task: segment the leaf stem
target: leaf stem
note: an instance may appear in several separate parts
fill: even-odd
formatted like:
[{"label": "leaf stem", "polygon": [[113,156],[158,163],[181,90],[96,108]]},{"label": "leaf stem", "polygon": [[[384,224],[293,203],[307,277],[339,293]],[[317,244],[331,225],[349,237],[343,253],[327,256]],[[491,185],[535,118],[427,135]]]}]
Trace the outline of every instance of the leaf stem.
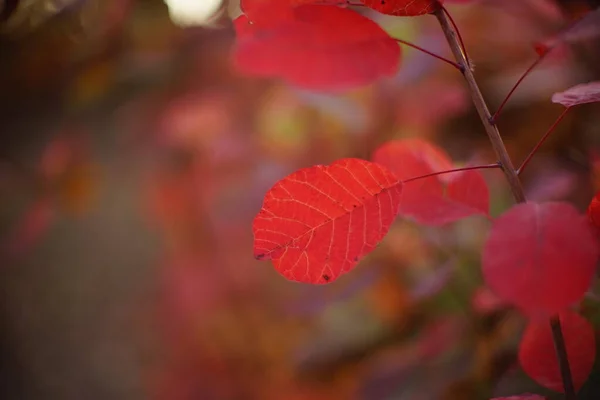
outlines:
[{"label": "leaf stem", "polygon": [[495,124],[501,112],[507,103],[510,98],[522,82],[540,62],[544,59],[548,52],[545,52],[535,60],[523,74],[514,85],[506,96],[497,110],[492,117],[491,120],[492,123]]},{"label": "leaf stem", "polygon": [[395,38],[393,39],[400,43],[413,48],[431,56],[447,63],[451,65],[461,71],[462,71],[463,67],[459,64],[453,61],[441,56],[434,53],[419,46],[401,39]]},{"label": "leaf stem", "polygon": [[472,166],[456,168],[442,171],[435,172],[419,176],[410,178],[403,181],[405,183],[426,178],[439,175],[451,173],[471,170],[482,169],[488,169],[499,168],[501,167],[499,163],[488,164],[482,165]]},{"label": "leaf stem", "polygon": [[570,107],[566,107],[560,115],[552,125],[546,132],[538,142],[526,158],[518,169],[516,174],[520,175],[528,164],[532,158],[545,141],[565,116],[570,109]]},{"label": "leaf stem", "polygon": [[[474,77],[473,73],[468,67],[461,70],[469,88],[473,102],[496,154],[514,197],[517,203],[524,203],[526,200],[520,180],[496,126]],[[575,400],[576,398],[564,339],[558,319],[555,315],[551,321],[552,334],[561,371],[565,393],[565,400]],[[449,21],[447,14],[439,10],[434,13],[437,18],[457,62],[466,67],[468,63],[460,45],[456,31]]]},{"label": "leaf stem", "polygon": [[452,26],[446,13],[438,9],[434,14],[437,18],[444,33],[457,62],[463,67],[462,72],[468,86],[475,107],[483,124],[490,141],[501,165],[502,170],[509,184],[515,200],[520,203],[526,201],[523,189],[515,169],[498,130],[496,126],[491,123],[491,115],[486,103],[471,70],[467,68],[468,64],[465,54],[462,50],[456,30]]},{"label": "leaf stem", "polygon": [[456,32],[463,54],[468,66],[470,67],[470,60],[467,53],[466,47],[465,45],[461,34],[456,23],[451,15],[443,5],[442,4],[441,9],[448,18],[450,21],[453,27]]}]

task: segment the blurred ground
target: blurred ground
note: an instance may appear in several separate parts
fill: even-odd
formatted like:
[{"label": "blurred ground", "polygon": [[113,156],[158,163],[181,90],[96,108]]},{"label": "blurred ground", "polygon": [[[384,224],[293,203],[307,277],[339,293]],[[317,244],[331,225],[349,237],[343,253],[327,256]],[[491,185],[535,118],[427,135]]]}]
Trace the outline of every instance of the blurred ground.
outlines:
[{"label": "blurred ground", "polygon": [[[395,224],[385,242],[353,273],[326,287],[308,287],[285,282],[268,263],[253,260],[251,224],[266,190],[280,178],[298,168],[350,156],[367,158],[378,145],[392,138],[417,136],[439,143],[458,161],[492,160],[492,152],[458,74],[442,63],[407,48],[398,77],[342,96],[329,96],[292,89],[273,81],[241,77],[230,66],[229,57],[235,38],[226,12],[211,18],[209,26],[184,28],[172,22],[166,5],[160,0],[62,1],[23,1],[2,26],[0,41],[0,381],[2,399],[369,399],[477,399],[525,392],[548,393],[524,376],[515,363],[515,351],[523,321],[515,312],[480,305],[479,252],[488,222],[476,218],[442,229],[423,228],[406,221]],[[483,90],[493,109],[535,57],[531,44],[552,34],[582,13],[587,5],[537,0],[505,3],[484,0],[472,6],[450,6],[464,35]],[[530,200],[567,199],[584,209],[597,185],[593,157],[600,145],[600,117],[597,106],[582,106],[565,119],[523,176]],[[559,50],[528,78],[510,103],[499,124],[514,160],[522,160],[561,110],[549,101],[552,93],[600,76],[597,40]],[[376,17],[393,34],[443,54],[449,54],[433,18],[400,19]],[[486,172],[494,197],[495,215],[511,204],[501,176]],[[580,398],[598,398],[600,387],[597,370]]]}]

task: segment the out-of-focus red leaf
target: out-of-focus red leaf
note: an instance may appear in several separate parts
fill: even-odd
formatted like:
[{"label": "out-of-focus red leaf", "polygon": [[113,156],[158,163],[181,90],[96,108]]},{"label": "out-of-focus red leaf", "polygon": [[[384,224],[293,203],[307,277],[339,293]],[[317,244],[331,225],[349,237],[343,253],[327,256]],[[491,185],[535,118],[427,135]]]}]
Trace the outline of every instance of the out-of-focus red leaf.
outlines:
[{"label": "out-of-focus red leaf", "polygon": [[276,270],[289,280],[317,284],[330,283],[351,269],[383,239],[398,212],[403,184],[389,171],[381,165],[358,159],[341,159],[328,166],[319,165],[297,171],[276,183],[265,196],[264,203],[253,224],[255,259],[272,259]]},{"label": "out-of-focus red leaf", "polygon": [[292,9],[293,18],[283,24],[261,25],[252,24],[249,18],[243,14],[234,21],[238,38],[234,54],[234,61],[240,71],[248,75],[280,78],[290,84],[303,88],[326,91],[339,91],[370,84],[383,77],[394,75],[398,69],[401,51],[397,43],[375,22],[351,10],[334,6],[304,5]]},{"label": "out-of-focus red leaf", "polygon": [[589,218],[592,223],[596,228],[600,228],[600,192],[598,192],[592,199],[589,205],[587,210],[587,214]]},{"label": "out-of-focus red leaf", "polygon": [[4,246],[7,254],[12,257],[20,256],[25,252],[29,250],[40,240],[42,236],[49,228],[56,218],[56,214],[54,202],[49,198],[42,198],[29,208],[17,223]]},{"label": "out-of-focus red leaf", "polygon": [[[524,371],[534,380],[544,387],[560,392],[564,392],[559,365],[553,340],[550,323],[547,319],[530,321],[523,335],[519,349],[519,361]],[[595,333],[591,324],[583,317],[571,311],[564,311],[558,314],[565,343],[575,390],[579,390],[584,384],[592,370],[595,360],[596,350]]]},{"label": "out-of-focus red leaf", "polygon": [[518,395],[507,397],[501,397],[493,398],[490,400],[546,400],[546,397],[534,394],[520,394],[522,395]]},{"label": "out-of-focus red leaf", "polygon": [[588,289],[594,276],[598,252],[597,243],[587,220],[570,204],[562,202],[550,202],[545,204],[527,203],[514,206],[495,221],[484,247],[482,265],[484,278],[488,286],[502,299],[528,312],[555,313],[580,300]]},{"label": "out-of-focus red leaf", "polygon": [[600,80],[595,82],[591,82],[574,86],[562,92],[555,93],[552,97],[552,102],[561,104],[566,107],[570,107],[587,103],[600,102]]},{"label": "out-of-focus red leaf", "polygon": [[[430,225],[444,225],[475,214],[489,215],[489,191],[483,176],[477,171],[465,171],[429,177],[405,183],[400,210],[400,214],[412,218],[420,223]],[[391,141],[378,148],[374,154],[373,160],[389,168],[402,180],[420,176],[453,168],[450,158],[443,150],[426,141],[419,139]]]},{"label": "out-of-focus red leaf", "polygon": [[600,9],[597,9],[588,13],[582,18],[558,34],[552,37],[534,44],[534,48],[538,55],[542,56],[555,47],[563,43],[567,44],[571,44],[594,38],[600,36]]},{"label": "out-of-focus red leaf", "polygon": [[482,286],[474,291],[471,298],[472,304],[474,311],[484,314],[491,313],[500,309],[506,306],[506,303],[496,296],[488,287]]},{"label": "out-of-focus red leaf", "polygon": [[386,1],[378,0],[362,0],[363,4],[380,12],[386,14],[398,16],[416,16],[431,13],[438,9],[443,0],[384,0]]}]

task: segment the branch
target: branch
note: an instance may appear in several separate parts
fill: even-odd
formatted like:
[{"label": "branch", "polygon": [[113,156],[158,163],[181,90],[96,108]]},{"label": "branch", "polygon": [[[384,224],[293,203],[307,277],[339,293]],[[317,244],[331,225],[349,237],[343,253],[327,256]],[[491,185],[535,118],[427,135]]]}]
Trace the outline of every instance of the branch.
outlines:
[{"label": "branch", "polygon": [[568,356],[562,331],[559,317],[555,316],[550,321],[551,328],[560,369],[562,379],[564,387],[565,399],[568,400],[576,400],[575,390],[569,364]]},{"label": "branch", "polygon": [[488,169],[499,168],[502,166],[498,163],[492,163],[494,164],[489,164],[473,166],[463,167],[457,168],[441,171],[435,172],[420,176],[410,178],[403,181],[405,183],[426,178],[445,174],[458,172],[471,170],[482,169]]},{"label": "branch", "polygon": [[502,170],[509,184],[515,200],[520,203],[526,201],[523,189],[515,169],[497,128],[491,121],[492,117],[474,77],[473,73],[468,67],[468,62],[462,49],[456,31],[443,11],[439,10],[434,13],[440,24],[456,60],[463,67],[462,72],[468,86],[473,102],[483,124],[490,141],[501,165]]},{"label": "branch", "polygon": [[[521,183],[497,128],[493,123],[493,119],[473,75],[472,71],[468,68],[463,68],[463,75],[468,85],[473,102],[497,156],[515,199],[519,204],[526,201]],[[552,334],[565,390],[565,400],[571,400],[576,399],[565,343],[558,317],[553,317],[551,321]],[[457,62],[466,67],[468,63],[460,45],[456,31],[449,21],[447,15],[439,9],[434,14],[439,22]]]}]

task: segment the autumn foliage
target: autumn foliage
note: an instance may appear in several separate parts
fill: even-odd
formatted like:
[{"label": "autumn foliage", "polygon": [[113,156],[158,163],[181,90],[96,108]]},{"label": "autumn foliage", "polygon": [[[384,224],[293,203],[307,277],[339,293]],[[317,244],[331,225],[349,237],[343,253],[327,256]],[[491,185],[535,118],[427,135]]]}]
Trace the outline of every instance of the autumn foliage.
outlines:
[{"label": "autumn foliage", "polygon": [[[266,193],[262,207],[254,221],[254,257],[259,260],[271,260],[277,271],[289,280],[314,284],[329,284],[350,271],[382,241],[395,220],[411,220],[424,225],[441,226],[469,217],[483,217],[492,221],[483,247],[481,265],[485,283],[502,304],[515,307],[531,318],[521,342],[519,361],[525,372],[542,385],[557,391],[564,391],[549,321],[559,315],[575,388],[579,389],[587,379],[594,361],[595,338],[589,323],[570,309],[577,306],[594,281],[599,253],[596,235],[590,223],[598,224],[600,214],[597,197],[593,199],[588,211],[589,219],[568,202],[535,203],[527,202],[516,205],[496,217],[490,213],[490,191],[480,169],[502,167],[498,164],[470,167],[457,165],[444,150],[430,142],[417,138],[391,141],[380,145],[370,161],[351,158],[339,160],[329,165],[318,165],[301,169],[281,179]],[[323,91],[355,88],[393,75],[400,65],[400,48],[394,39],[363,14],[334,1],[302,1],[280,2],[242,0],[243,15],[236,20],[237,44],[234,54],[237,67],[246,74],[279,78],[290,84],[307,89]],[[379,12],[395,16],[413,16],[443,12],[441,2],[430,0],[364,1],[363,4]],[[569,108],[582,104],[600,101],[600,84],[592,82],[553,95],[552,101]],[[524,395],[510,398],[537,399],[538,395]],[[517,174],[527,166],[530,157],[524,161]],[[552,130],[554,125],[531,154],[535,152]]]}]

